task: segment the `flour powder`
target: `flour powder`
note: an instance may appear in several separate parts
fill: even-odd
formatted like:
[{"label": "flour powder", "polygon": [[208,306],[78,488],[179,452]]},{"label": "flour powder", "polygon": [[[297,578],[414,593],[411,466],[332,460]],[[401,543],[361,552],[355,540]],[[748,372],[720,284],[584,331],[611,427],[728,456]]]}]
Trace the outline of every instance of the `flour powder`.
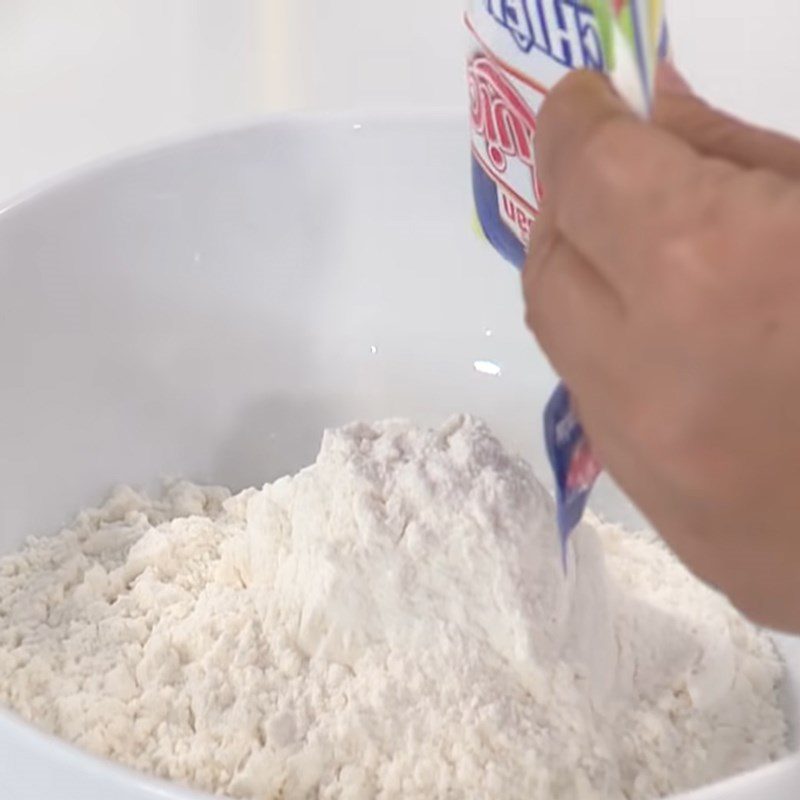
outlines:
[{"label": "flour powder", "polygon": [[527,798],[628,800],[660,797],[762,764],[783,753],[786,725],[777,700],[782,668],[769,640],[736,614],[725,600],[693,579],[655,539],[596,524],[584,524],[572,542],[566,575],[562,568],[552,500],[524,462],[507,454],[481,422],[458,416],[437,430],[423,430],[401,421],[352,425],[325,434],[317,462],[297,475],[230,497],[226,490],[174,483],[157,500],[124,488],[55,537],[31,540],[21,551],[0,560],[0,701],[34,723],[101,756],[209,791],[242,798],[384,798]]}]

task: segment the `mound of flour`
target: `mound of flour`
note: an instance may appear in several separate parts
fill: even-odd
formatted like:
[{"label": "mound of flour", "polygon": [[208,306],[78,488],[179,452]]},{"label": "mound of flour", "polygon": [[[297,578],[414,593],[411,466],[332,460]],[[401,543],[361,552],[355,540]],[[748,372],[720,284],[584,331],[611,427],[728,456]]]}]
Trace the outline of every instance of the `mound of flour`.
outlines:
[{"label": "mound of flour", "polygon": [[432,431],[405,423],[355,424],[325,434],[317,462],[298,474],[230,498],[226,490],[175,483],[158,500],[121,488],[100,509],[83,512],[71,527],[0,560],[0,701],[40,726],[105,757],[200,788],[242,798],[528,798],[625,800],[662,796],[761,764],[783,753],[786,726],[777,698],[782,669],[769,641],[735,613],[726,601],[694,580],[653,538],[628,536],[611,527],[586,525],[575,535],[566,576],[562,570],[552,501],[525,463],[507,454],[482,423],[461,416]]}]

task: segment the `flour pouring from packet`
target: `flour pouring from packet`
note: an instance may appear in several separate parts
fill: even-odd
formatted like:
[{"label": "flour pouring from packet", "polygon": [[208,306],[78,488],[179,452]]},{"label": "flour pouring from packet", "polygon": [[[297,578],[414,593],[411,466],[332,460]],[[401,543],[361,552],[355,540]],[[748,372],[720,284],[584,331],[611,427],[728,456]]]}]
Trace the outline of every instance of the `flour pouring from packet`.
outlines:
[{"label": "flour pouring from packet", "polygon": [[[668,50],[663,0],[471,0],[465,19],[471,38],[468,71],[472,136],[472,182],[479,231],[503,257],[520,269],[524,266],[530,234],[542,204],[542,190],[537,171],[535,149],[537,115],[549,90],[572,69],[590,69],[605,72],[632,108],[645,117],[652,105],[657,63]],[[555,477],[559,528],[565,554],[570,536],[583,517],[592,487],[602,470],[592,453],[564,386],[559,386],[543,414],[547,450]]]}]

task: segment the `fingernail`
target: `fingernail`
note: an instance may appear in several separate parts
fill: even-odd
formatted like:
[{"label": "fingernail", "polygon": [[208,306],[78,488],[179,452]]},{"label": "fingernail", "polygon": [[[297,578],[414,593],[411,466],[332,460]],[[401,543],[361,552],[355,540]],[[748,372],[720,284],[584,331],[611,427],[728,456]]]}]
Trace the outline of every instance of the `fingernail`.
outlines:
[{"label": "fingernail", "polygon": [[692,88],[686,80],[678,71],[670,61],[663,61],[659,66],[656,80],[657,92],[680,95],[689,95],[693,94]]}]

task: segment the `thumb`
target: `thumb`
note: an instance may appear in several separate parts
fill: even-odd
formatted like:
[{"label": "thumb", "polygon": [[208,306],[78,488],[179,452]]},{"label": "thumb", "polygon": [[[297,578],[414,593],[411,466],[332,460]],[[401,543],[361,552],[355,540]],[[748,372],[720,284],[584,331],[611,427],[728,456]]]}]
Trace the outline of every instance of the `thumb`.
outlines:
[{"label": "thumb", "polygon": [[693,93],[686,82],[671,64],[665,63],[659,67],[654,119],[659,126],[685,141],[703,155],[726,160],[747,168],[771,170],[789,178],[800,179],[800,142],[792,138],[747,124],[713,108]]}]

